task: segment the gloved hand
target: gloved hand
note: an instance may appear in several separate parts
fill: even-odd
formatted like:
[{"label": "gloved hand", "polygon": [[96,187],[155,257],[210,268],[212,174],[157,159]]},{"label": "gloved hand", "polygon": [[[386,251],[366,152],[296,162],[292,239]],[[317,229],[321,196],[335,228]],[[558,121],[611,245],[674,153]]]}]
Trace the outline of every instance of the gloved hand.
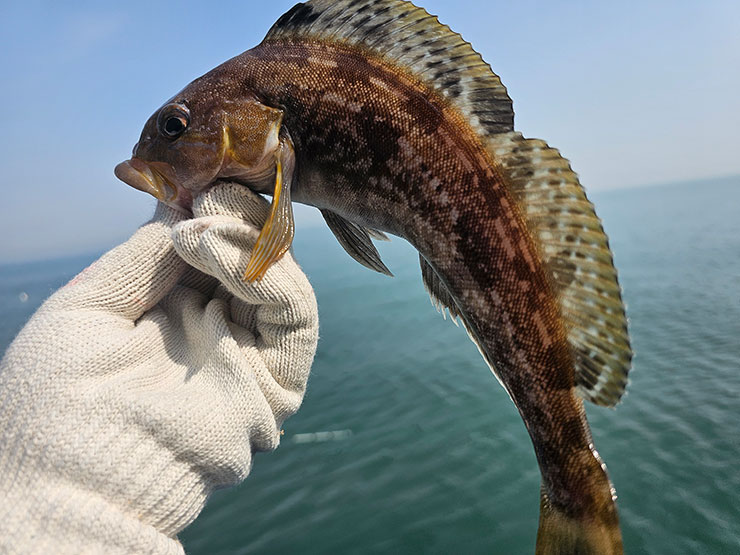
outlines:
[{"label": "gloved hand", "polygon": [[235,184],[221,184],[196,199],[191,220],[160,204],[152,221],[140,228],[127,242],[107,253],[45,302],[9,348],[0,366],[0,553],[183,553],[175,535],[196,518],[213,489],[241,482],[249,473],[253,452],[277,447],[282,423],[300,407],[317,342],[317,308],[312,288],[289,252],[257,283],[244,283],[240,278],[269,209],[265,200]]}]

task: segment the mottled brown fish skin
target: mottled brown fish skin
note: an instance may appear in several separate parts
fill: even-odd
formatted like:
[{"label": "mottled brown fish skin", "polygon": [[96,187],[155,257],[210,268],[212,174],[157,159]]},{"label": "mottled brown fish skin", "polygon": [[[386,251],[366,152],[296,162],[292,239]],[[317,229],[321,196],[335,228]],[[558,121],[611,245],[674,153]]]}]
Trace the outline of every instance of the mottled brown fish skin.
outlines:
[{"label": "mottled brown fish skin", "polygon": [[581,400],[575,394],[574,362],[554,292],[536,247],[501,173],[480,139],[450,103],[404,71],[369,53],[339,44],[271,42],[259,46],[223,64],[185,89],[182,96],[212,97],[214,103],[234,91],[249,91],[267,105],[285,110],[283,123],[295,145],[297,178],[292,191],[294,200],[332,211],[356,223],[400,235],[414,245],[435,270],[454,297],[465,322],[516,405],[530,433],[542,474],[545,493],[543,516],[551,506],[567,518],[590,520],[609,531],[611,544],[621,547],[617,515],[609,479],[594,449]]}]

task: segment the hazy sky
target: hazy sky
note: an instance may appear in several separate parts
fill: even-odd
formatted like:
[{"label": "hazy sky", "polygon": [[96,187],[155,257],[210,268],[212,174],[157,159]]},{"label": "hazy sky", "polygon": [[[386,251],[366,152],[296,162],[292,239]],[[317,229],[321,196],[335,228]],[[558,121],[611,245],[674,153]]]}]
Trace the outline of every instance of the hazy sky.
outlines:
[{"label": "hazy sky", "polygon": [[[0,109],[2,192],[0,215],[6,238],[0,244],[0,263],[57,256],[105,248],[119,242],[150,216],[155,200],[121,183],[113,175],[114,165],[128,157],[146,119],[164,101],[195,78],[229,58],[257,44],[274,21],[292,5],[292,1],[161,2],[130,0],[124,3],[0,1]],[[470,41],[499,74],[514,101],[516,127],[527,136],[543,138],[569,158],[589,191],[740,173],[740,1],[605,2],[518,2],[417,0]],[[300,223],[310,225],[317,219],[310,211],[300,211]]]}]

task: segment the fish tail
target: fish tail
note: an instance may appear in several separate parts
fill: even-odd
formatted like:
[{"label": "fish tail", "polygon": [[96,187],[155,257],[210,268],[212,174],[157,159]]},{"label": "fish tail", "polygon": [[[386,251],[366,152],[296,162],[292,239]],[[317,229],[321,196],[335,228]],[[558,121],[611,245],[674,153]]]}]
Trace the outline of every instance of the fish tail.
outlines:
[{"label": "fish tail", "polygon": [[[544,484],[541,488],[540,516],[535,553],[541,555],[620,555],[624,552],[616,507],[613,501],[609,502],[599,511],[590,511],[586,514],[570,515],[550,502]],[[611,495],[611,487],[608,493]]]}]

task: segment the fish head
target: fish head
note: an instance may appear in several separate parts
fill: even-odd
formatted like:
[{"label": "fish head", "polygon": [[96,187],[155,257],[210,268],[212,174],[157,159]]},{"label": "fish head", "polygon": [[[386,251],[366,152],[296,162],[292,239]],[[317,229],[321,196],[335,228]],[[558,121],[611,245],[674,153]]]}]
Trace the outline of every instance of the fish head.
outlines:
[{"label": "fish head", "polygon": [[190,212],[193,198],[218,180],[228,178],[245,182],[265,180],[267,176],[274,175],[275,167],[274,153],[278,146],[282,111],[265,105],[248,93],[242,93],[225,83],[209,79],[208,74],[193,83],[164,104],[147,121],[130,159],[118,164],[115,169],[115,175],[130,186],[148,193],[165,203],[181,211]]}]

